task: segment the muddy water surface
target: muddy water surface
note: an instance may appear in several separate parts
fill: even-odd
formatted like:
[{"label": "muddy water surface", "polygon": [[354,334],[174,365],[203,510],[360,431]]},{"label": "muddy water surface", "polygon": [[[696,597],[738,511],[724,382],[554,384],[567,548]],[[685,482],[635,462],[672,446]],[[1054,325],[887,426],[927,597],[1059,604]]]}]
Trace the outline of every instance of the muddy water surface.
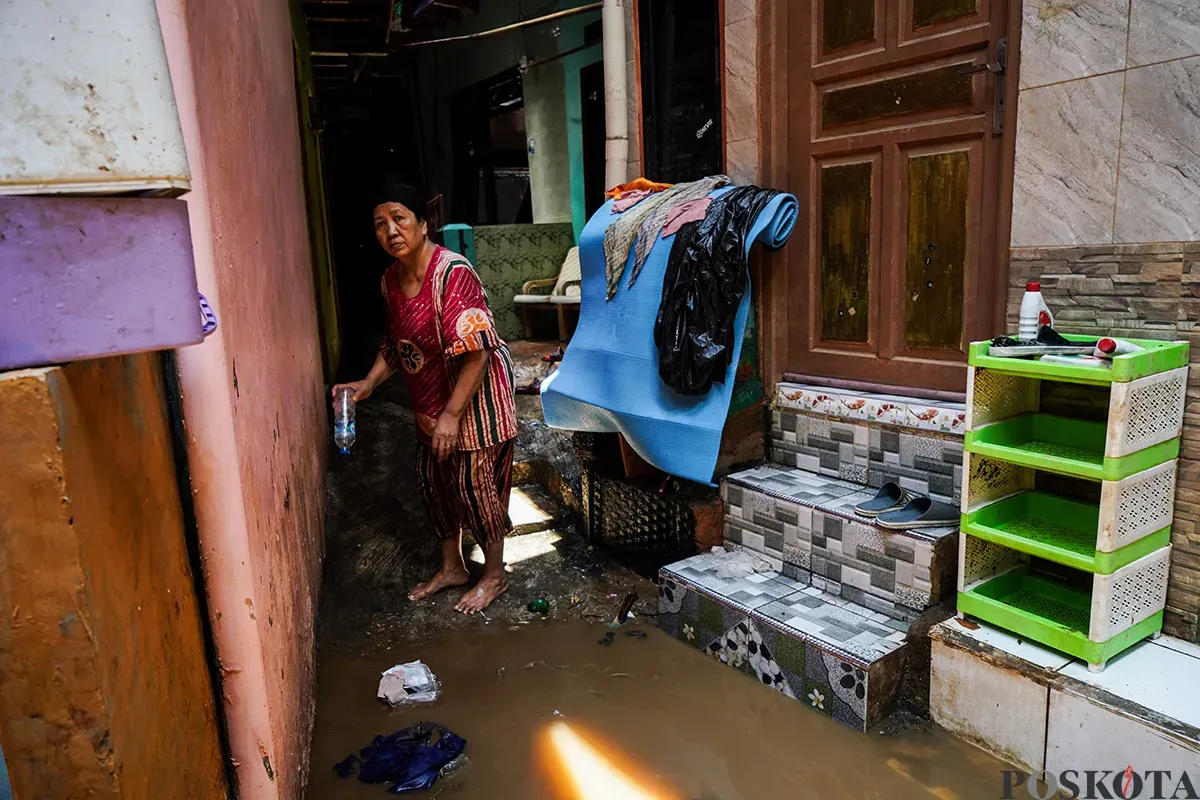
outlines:
[{"label": "muddy water surface", "polygon": [[[644,639],[629,637],[622,628],[608,647],[597,644],[608,628],[582,622],[530,624],[517,630],[485,628],[458,631],[420,647],[372,653],[326,652],[320,665],[318,703],[309,800],[332,800],[389,797],[384,788],[334,776],[332,765],[373,738],[424,720],[440,723],[468,740],[469,770],[427,792],[408,796],[502,800],[569,800],[555,792],[546,776],[549,759],[541,738],[559,711],[566,722],[627,760],[625,766],[671,788],[678,800],[787,800],[852,798],[967,800],[1000,797],[1002,763],[937,729],[910,729],[887,736],[857,734],[646,625]],[[374,699],[380,673],[394,664],[419,658],[432,667],[445,686],[438,702],[415,709],[393,710]]]}]

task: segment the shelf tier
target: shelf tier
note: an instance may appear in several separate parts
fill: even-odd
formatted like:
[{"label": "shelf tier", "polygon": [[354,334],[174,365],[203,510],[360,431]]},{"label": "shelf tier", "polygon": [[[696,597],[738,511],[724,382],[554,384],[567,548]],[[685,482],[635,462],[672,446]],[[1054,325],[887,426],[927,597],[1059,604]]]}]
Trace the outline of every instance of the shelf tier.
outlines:
[{"label": "shelf tier", "polygon": [[1022,466],[1095,481],[1105,480],[1116,481],[1178,457],[1179,439],[1171,439],[1121,457],[1105,456],[1107,429],[1103,422],[1073,419],[1034,412],[965,432],[964,450]]},{"label": "shelf tier", "polygon": [[[975,342],[970,345],[968,365],[978,367],[984,367],[1009,374],[1067,382],[1101,386],[1126,382],[1188,365],[1189,343],[1153,340],[1124,339],[1145,348],[1142,351],[1114,358],[1110,368],[1044,362],[1022,358],[1002,358],[989,356],[990,341]],[[1068,335],[1066,338],[1076,341],[1093,341],[1100,337]]]},{"label": "shelf tier", "polygon": [[965,533],[1031,555],[1094,574],[1109,574],[1168,544],[1170,540],[1170,526],[1153,532],[1112,552],[1104,552],[1097,549],[1100,523],[1100,508],[1094,505],[1035,491],[1022,493],[993,503],[962,515],[961,528]]},{"label": "shelf tier", "polygon": [[1093,664],[1100,664],[1139,641],[1161,630],[1164,617],[1161,610],[1103,642],[1092,642],[1088,637],[1091,600],[1087,594],[1032,574],[1027,568],[1019,568],[958,594],[958,611]]}]

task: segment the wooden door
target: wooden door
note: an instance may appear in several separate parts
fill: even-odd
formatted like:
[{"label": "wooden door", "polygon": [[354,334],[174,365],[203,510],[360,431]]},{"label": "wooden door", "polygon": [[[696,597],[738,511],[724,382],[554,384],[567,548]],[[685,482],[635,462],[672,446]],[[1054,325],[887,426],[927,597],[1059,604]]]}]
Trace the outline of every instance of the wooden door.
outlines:
[{"label": "wooden door", "polygon": [[1003,148],[1004,73],[967,71],[997,59],[1008,24],[1008,0],[796,0],[787,12],[787,185],[801,200],[801,222],[785,253],[789,273],[786,368],[791,372],[889,384],[961,391],[965,388],[965,352],[968,342],[998,334],[998,240]]}]

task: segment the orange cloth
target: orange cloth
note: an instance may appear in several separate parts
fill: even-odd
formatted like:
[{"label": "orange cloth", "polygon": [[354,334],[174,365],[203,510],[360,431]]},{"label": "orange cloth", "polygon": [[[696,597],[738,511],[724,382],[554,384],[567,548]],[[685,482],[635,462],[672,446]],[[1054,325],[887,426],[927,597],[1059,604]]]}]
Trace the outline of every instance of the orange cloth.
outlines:
[{"label": "orange cloth", "polygon": [[672,184],[668,184],[652,182],[642,176],[632,181],[621,185],[605,192],[606,198],[620,199],[622,195],[628,192],[637,191],[660,192],[665,190],[671,188]]}]

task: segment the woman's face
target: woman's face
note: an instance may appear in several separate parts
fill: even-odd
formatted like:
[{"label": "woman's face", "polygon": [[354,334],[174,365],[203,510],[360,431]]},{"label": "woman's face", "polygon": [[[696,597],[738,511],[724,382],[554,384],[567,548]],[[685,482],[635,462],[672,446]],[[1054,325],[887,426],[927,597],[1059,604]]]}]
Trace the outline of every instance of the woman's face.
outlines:
[{"label": "woman's face", "polygon": [[403,258],[419,251],[427,238],[427,226],[425,222],[419,221],[411,210],[396,201],[378,205],[374,211],[374,224],[376,237],[383,249],[396,258]]}]

